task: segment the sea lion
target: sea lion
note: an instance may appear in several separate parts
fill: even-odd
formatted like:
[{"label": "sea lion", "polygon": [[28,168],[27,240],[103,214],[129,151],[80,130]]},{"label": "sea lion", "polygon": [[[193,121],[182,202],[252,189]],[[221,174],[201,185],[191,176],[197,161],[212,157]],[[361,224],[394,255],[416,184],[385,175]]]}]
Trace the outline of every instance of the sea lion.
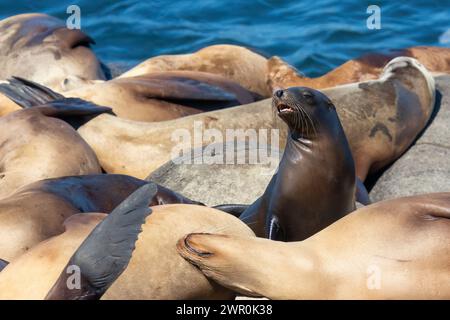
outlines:
[{"label": "sea lion", "polygon": [[60,104],[57,100],[39,107],[21,110],[12,113],[0,118],[0,199],[9,195],[19,188],[29,183],[48,178],[76,175],[101,173],[101,169],[96,156],[94,152],[67,121],[75,125],[81,123],[86,116],[88,120],[101,113],[110,111],[110,109],[93,105],[81,100],[73,99],[70,106]]},{"label": "sea lion", "polygon": [[308,239],[299,242],[287,243],[258,238],[200,234],[196,233],[185,236],[177,243],[178,250],[181,255],[196,266],[212,280],[243,295],[266,297],[272,299],[450,299],[450,293],[450,237],[450,193],[438,193],[391,200],[377,203],[358,209]]},{"label": "sea lion", "polygon": [[370,194],[374,201],[378,201],[419,194],[450,191],[450,103],[450,75],[436,77],[436,89],[438,93],[436,106],[429,124],[410,148],[394,163],[382,172],[381,176],[373,177],[369,181],[372,186]]},{"label": "sea lion", "polygon": [[359,58],[348,61],[322,76],[315,78],[308,78],[277,56],[270,58],[267,63],[267,82],[269,90],[279,87],[302,86],[311,87],[317,89],[322,89],[350,83],[370,80],[378,78],[386,64],[391,60],[397,57],[403,56],[410,57],[417,59],[428,71],[440,73],[450,73],[450,48],[435,47],[429,46],[422,46],[392,51],[386,54],[374,53],[366,54]]},{"label": "sea lion", "polygon": [[[260,100],[259,96],[250,92],[232,81],[217,75],[201,72],[179,71],[155,73],[146,75],[116,79],[108,81],[91,81],[91,85],[86,84],[73,90],[66,91],[57,98],[62,99],[66,97],[79,98],[112,108],[113,112],[119,117],[132,120],[149,122],[169,120],[202,112],[216,110],[253,102]],[[0,108],[0,116],[15,110],[20,109],[19,105],[1,95],[0,96],[0,103],[7,100]]]},{"label": "sea lion", "polygon": [[[155,196],[157,190],[154,184],[148,184],[139,188],[131,195],[90,232],[99,220],[98,214],[80,214],[70,217],[69,223],[85,217],[92,217],[80,227],[66,226],[66,232],[42,243],[10,263],[0,274],[0,299],[95,299],[99,298],[108,299],[212,299],[229,299],[234,297],[234,293],[209,281],[194,267],[185,261],[176,252],[176,241],[188,232],[218,232],[224,234],[242,236],[253,236],[252,231],[235,217],[211,208],[186,204],[157,206],[149,208],[149,200]],[[67,279],[67,266],[72,264],[78,266],[81,273],[81,290],[70,290],[62,280]]]},{"label": "sea lion", "polygon": [[5,79],[15,76],[23,77],[43,84],[57,91],[61,91],[65,77],[71,76],[88,80],[95,79],[106,80],[107,76],[102,65],[90,48],[94,41],[83,32],[77,29],[68,29],[63,21],[47,15],[31,13],[12,16],[0,21],[0,79]]},{"label": "sea lion", "polygon": [[[92,212],[110,212],[134,191],[148,182],[125,175],[103,174],[76,176],[42,180],[23,187],[8,197],[0,200],[0,257],[5,258],[9,261],[19,256],[37,244],[53,236],[60,234],[64,231],[63,222],[73,214]],[[201,204],[161,186],[154,184],[157,191],[152,199],[149,199],[151,206],[174,203]]]},{"label": "sea lion", "polygon": [[210,111],[254,102],[261,98],[245,89],[238,84],[221,76],[202,72],[180,71],[170,71],[166,72],[157,72],[133,77],[119,78],[104,82],[98,82],[92,85],[88,85],[63,93],[68,97],[75,97],[90,101],[100,105],[111,107],[116,115],[122,118],[148,122],[169,120],[206,111]]},{"label": "sea lion", "polygon": [[119,76],[119,78],[132,77],[155,72],[176,71],[176,70],[197,71],[206,72],[222,76],[239,84],[245,88],[263,97],[268,97],[272,93],[267,89],[266,80],[267,58],[244,47],[233,45],[212,45],[204,48],[194,53],[177,55],[164,55],[151,58],[141,63],[135,67]]},{"label": "sea lion", "polygon": [[[403,153],[425,126],[433,110],[435,97],[434,80],[426,69],[413,58],[399,57],[388,63],[379,79],[322,90],[334,103],[349,143],[355,163],[357,176],[363,182],[368,173],[373,173],[391,163]],[[270,100],[264,100],[257,103],[194,115],[173,120],[154,123],[147,123],[132,121],[106,115],[101,115],[81,126],[78,131],[95,151],[105,172],[127,174],[143,179],[164,163],[172,159],[174,147],[182,147],[187,149],[196,148],[212,142],[206,138],[195,139],[195,133],[204,129],[216,129],[224,138],[228,129],[239,129],[246,134],[246,130],[275,129],[279,130],[279,145],[284,145],[286,141],[287,128],[285,124],[274,117]],[[25,97],[21,95],[21,100],[15,98],[15,91],[24,91],[26,89],[10,85],[9,96],[17,103],[24,103]],[[27,90],[31,96],[41,96],[35,87]],[[178,140],[180,132],[194,138]]]},{"label": "sea lion", "polygon": [[280,89],[274,92],[272,105],[280,118],[288,125],[289,132],[283,155],[276,173],[272,178],[264,194],[242,213],[240,218],[250,226],[257,236],[282,241],[299,241],[305,239],[339,219],[355,209],[355,194],[356,190],[354,161],[343,129],[340,123],[335,107],[329,98],[319,91],[304,87],[294,87],[287,89]]}]

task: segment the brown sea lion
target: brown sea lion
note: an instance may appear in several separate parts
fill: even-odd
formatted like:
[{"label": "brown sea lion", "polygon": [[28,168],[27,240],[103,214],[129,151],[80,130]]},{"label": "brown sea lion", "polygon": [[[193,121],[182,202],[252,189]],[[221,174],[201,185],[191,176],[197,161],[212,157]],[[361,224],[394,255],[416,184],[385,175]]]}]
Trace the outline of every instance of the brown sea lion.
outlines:
[{"label": "brown sea lion", "polygon": [[272,93],[267,89],[266,80],[267,59],[261,55],[254,52],[244,47],[233,45],[212,45],[204,48],[194,53],[177,55],[164,55],[151,58],[145,61],[128,71],[122,74],[119,78],[132,77],[155,72],[174,71],[197,71],[206,72],[222,76],[239,84],[248,90],[256,93],[263,97],[268,97]]},{"label": "brown sea lion", "polygon": [[15,76],[23,77],[38,82],[59,92],[66,77],[71,76],[86,80],[95,79],[105,80],[106,76],[101,64],[89,46],[95,42],[88,35],[77,29],[68,29],[63,21],[46,14],[23,14],[9,17],[0,21],[0,79],[5,79]]},{"label": "brown sea lion", "polygon": [[97,104],[111,107],[116,115],[122,118],[148,122],[169,120],[206,111],[210,111],[253,102],[260,99],[257,95],[253,94],[236,83],[218,75],[203,72],[181,71],[170,71],[147,74],[133,77],[120,78],[81,87],[64,93],[68,97],[76,97],[91,101]]},{"label": "brown sea lion", "polygon": [[[238,105],[251,103],[260,100],[259,96],[250,92],[234,82],[217,75],[202,72],[180,71],[171,71],[162,73],[154,73],[146,75],[116,79],[108,81],[94,81],[90,84],[79,87],[73,90],[66,91],[58,98],[70,97],[83,99],[101,105],[111,107],[114,113],[119,117],[132,120],[149,122],[169,120],[202,112],[216,110]],[[19,109],[21,106],[0,94],[0,116]]]},{"label": "brown sea lion", "polygon": [[243,212],[240,218],[250,226],[257,236],[284,241],[298,241],[303,240],[324,228],[355,209],[355,167],[349,145],[334,106],[327,96],[316,90],[304,87],[293,87],[288,89],[275,91],[273,98],[273,106],[280,118],[288,125],[289,131],[285,149],[277,171],[271,180],[263,195],[256,200],[252,205]]},{"label": "brown sea lion", "polygon": [[306,86],[318,89],[328,88],[349,83],[365,81],[378,78],[386,64],[391,60],[397,57],[403,56],[415,58],[430,72],[445,73],[450,73],[450,48],[435,47],[427,46],[422,46],[392,51],[387,54],[371,53],[356,59],[348,61],[322,76],[315,78],[309,78],[301,74],[296,69],[285,62],[280,58],[276,56],[269,59],[267,65],[267,80],[268,88],[272,90],[277,87]]},{"label": "brown sea lion", "polygon": [[93,229],[107,215],[98,213],[81,213],[70,216],[64,223],[64,227],[65,231],[59,235],[42,242],[27,252],[10,262],[0,273],[0,299],[4,300],[15,299],[19,300],[32,299],[43,299],[54,281],[59,275],[63,266],[67,263],[73,253],[80,245]]},{"label": "brown sea lion", "polygon": [[51,103],[34,108],[17,111],[0,118],[0,199],[6,197],[22,186],[42,179],[65,176],[100,173],[101,169],[95,154],[89,146],[67,122],[75,125],[83,122],[85,117],[90,118],[104,112],[110,112],[109,108],[96,106],[80,100],[74,99],[71,105],[62,105],[56,100]]},{"label": "brown sea lion", "polygon": [[[90,217],[83,225],[72,227],[66,223],[66,232],[42,243],[9,264],[0,274],[0,299],[94,299],[98,298],[109,299],[228,299],[234,297],[234,293],[209,281],[195,268],[185,261],[176,252],[176,241],[188,232],[216,232],[224,234],[242,236],[253,236],[252,231],[236,218],[220,211],[205,207],[185,204],[156,206],[149,208],[149,200],[158,192],[155,184],[146,184],[132,194],[89,233],[99,220],[96,214],[82,214],[71,216],[69,222]],[[80,272],[80,289],[66,287],[67,272],[77,268]]]},{"label": "brown sea lion", "polygon": [[301,242],[286,243],[258,238],[200,234],[187,235],[178,242],[179,253],[186,259],[202,270],[204,274],[214,281],[241,294],[251,296],[261,296],[273,299],[450,299],[450,193],[437,193],[385,201],[370,205],[353,212],[311,237]]},{"label": "brown sea lion", "polygon": [[[103,174],[96,175],[85,175],[42,180],[23,187],[8,197],[0,200],[0,257],[10,261],[24,253],[37,244],[53,236],[60,234],[64,231],[63,222],[73,214],[92,212],[110,212],[134,191],[148,182],[125,175]],[[155,184],[157,191],[153,198],[149,200],[151,206],[174,203],[201,204],[186,198],[181,195],[161,186]]]},{"label": "brown sea lion", "polygon": [[[391,163],[401,155],[425,126],[433,110],[435,97],[434,80],[426,69],[413,58],[400,57],[391,61],[385,68],[379,79],[322,90],[335,105],[354,158],[358,178],[363,182],[369,172],[374,172]],[[78,131],[95,151],[104,170],[110,173],[122,173],[143,178],[173,157],[172,153],[175,147],[194,148],[213,142],[207,139],[192,143],[192,139],[180,141],[174,133],[179,129],[193,137],[198,123],[205,129],[218,129],[224,138],[228,129],[254,130],[267,129],[278,129],[280,139],[278,145],[285,145],[287,129],[285,124],[274,117],[270,100],[264,100],[257,103],[194,115],[173,120],[154,123],[146,123],[126,120],[108,115],[101,115],[83,125]],[[25,103],[15,98],[15,91],[24,92],[24,88],[10,86],[9,96],[16,102]],[[27,88],[31,97],[42,95],[35,90]],[[22,93],[21,100],[26,100]]]}]

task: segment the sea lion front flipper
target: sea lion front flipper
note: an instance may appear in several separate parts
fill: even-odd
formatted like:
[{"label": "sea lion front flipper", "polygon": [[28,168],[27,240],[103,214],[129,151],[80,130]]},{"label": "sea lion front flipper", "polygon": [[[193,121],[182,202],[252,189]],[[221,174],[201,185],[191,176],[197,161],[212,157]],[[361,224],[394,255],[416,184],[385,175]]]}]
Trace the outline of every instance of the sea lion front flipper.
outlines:
[{"label": "sea lion front flipper", "polygon": [[[177,246],[177,251],[185,260],[198,267],[205,276],[225,287],[245,296],[257,297],[266,296],[258,287],[262,281],[255,281],[255,278],[259,278],[261,271],[265,273],[266,267],[262,267],[264,259],[265,247],[269,247],[266,239],[249,237],[247,238],[224,235],[204,233],[191,233],[178,241]],[[253,263],[248,263],[250,258]],[[261,264],[254,262],[256,261],[261,262]],[[254,266],[259,266],[255,270]]]},{"label": "sea lion front flipper", "polygon": [[357,177],[356,178],[356,190],[355,195],[356,201],[364,205],[368,205],[371,204],[371,201],[367,190],[363,182]]},{"label": "sea lion front flipper", "polygon": [[0,272],[10,263],[2,259],[0,259]]},{"label": "sea lion front flipper", "polygon": [[223,204],[221,205],[214,206],[211,208],[217,209],[230,214],[234,216],[239,218],[244,211],[249,207],[249,205],[239,204]]},{"label": "sea lion front flipper", "polygon": [[[142,230],[141,227],[147,217],[152,211],[149,205],[151,200],[157,192],[157,185],[150,183],[141,187],[133,193],[109,214],[91,233],[72,256],[55,284],[47,295],[45,299],[56,300],[54,299],[85,300],[99,299],[109,287],[120,275],[128,265],[139,234]],[[79,272],[80,286],[69,286],[74,270]]]},{"label": "sea lion front flipper", "polygon": [[26,108],[39,107],[41,111],[44,115],[61,119],[72,125],[76,129],[96,116],[103,113],[108,113],[113,114],[112,109],[108,107],[100,106],[90,102],[77,98],[66,98],[62,95],[50,89],[35,82],[18,77],[14,77],[8,80],[9,83],[0,83],[0,92],[7,96],[21,107]]}]

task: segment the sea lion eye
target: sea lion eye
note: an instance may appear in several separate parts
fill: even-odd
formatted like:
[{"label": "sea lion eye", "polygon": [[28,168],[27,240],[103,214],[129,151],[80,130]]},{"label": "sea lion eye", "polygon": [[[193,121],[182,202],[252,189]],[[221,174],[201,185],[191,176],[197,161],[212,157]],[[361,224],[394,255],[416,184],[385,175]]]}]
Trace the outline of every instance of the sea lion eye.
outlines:
[{"label": "sea lion eye", "polygon": [[308,100],[312,100],[313,98],[313,94],[307,91],[303,91],[305,92],[302,92],[302,96],[306,99]]}]

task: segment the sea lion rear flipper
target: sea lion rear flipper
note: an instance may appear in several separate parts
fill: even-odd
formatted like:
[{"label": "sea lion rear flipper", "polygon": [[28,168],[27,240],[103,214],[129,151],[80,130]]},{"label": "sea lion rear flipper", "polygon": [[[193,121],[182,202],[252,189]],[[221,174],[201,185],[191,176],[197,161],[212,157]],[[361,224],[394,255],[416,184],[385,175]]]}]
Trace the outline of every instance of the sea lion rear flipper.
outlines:
[{"label": "sea lion rear flipper", "polygon": [[230,214],[236,217],[240,217],[240,216],[249,206],[250,205],[238,204],[223,204],[221,205],[213,206],[213,208],[217,209]]},{"label": "sea lion rear flipper", "polygon": [[[120,275],[128,265],[139,234],[142,230],[141,227],[147,217],[152,211],[149,204],[157,192],[157,185],[150,183],[141,187],[133,193],[109,214],[91,233],[81,245],[71,258],[55,284],[46,296],[49,300],[60,299],[99,299],[109,287]],[[80,278],[80,286],[69,286],[71,279],[78,270]]]},{"label": "sea lion rear flipper", "polygon": [[8,97],[20,106],[24,108],[28,108],[37,107],[41,108],[43,114],[47,116],[59,118],[69,123],[75,128],[77,128],[99,114],[106,113],[113,114],[112,109],[108,107],[100,106],[90,102],[77,98],[66,98],[62,95],[46,87],[35,82],[18,77],[14,77],[8,80],[9,83],[0,83],[0,92]]},{"label": "sea lion rear flipper", "polygon": [[10,263],[2,259],[0,259],[0,272]]}]

